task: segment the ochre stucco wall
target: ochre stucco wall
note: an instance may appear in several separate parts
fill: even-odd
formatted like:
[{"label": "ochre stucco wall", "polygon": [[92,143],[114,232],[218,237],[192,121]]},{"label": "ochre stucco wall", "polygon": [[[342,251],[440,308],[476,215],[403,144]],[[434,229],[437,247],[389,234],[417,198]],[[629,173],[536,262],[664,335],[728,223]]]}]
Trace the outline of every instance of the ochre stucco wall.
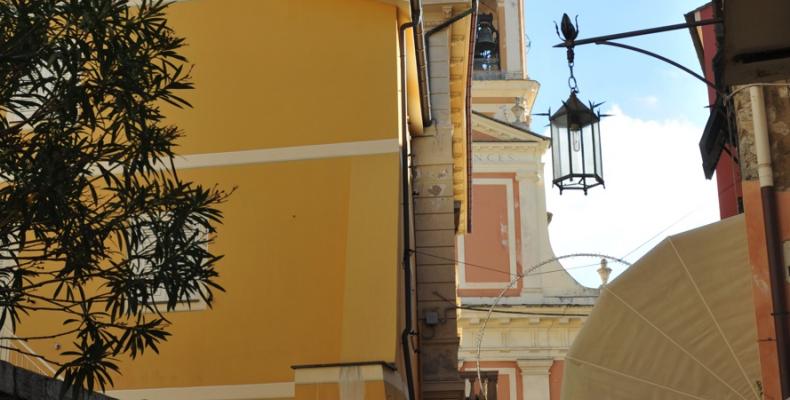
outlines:
[{"label": "ochre stucco wall", "polygon": [[[218,265],[219,282],[228,292],[217,294],[213,310],[169,313],[171,338],[160,347],[160,354],[148,353],[133,362],[121,362],[122,375],[115,378],[116,388],[200,386],[292,381],[291,365],[380,360],[393,362],[396,356],[397,322],[398,217],[397,154],[374,156],[181,171],[181,177],[206,184],[217,182],[224,187],[238,185],[238,189],[222,208],[225,214],[224,224],[219,227],[212,250],[226,256]],[[36,317],[23,319],[19,334],[46,332],[56,321]],[[64,339],[34,343],[36,352],[56,358],[55,342],[67,346],[70,340]]]},{"label": "ochre stucco wall", "polygon": [[[120,359],[121,376],[115,376],[115,389],[250,384],[293,381],[292,365],[368,361],[395,362],[398,354],[398,270],[400,266],[399,235],[399,154],[395,151],[386,154],[180,170],[181,178],[237,190],[222,208],[226,216],[211,249],[226,256],[219,264],[220,282],[228,293],[218,293],[213,310],[169,313],[171,338],[160,347],[160,354],[147,353],[133,362]],[[186,134],[176,150],[180,155],[399,138],[399,109],[396,7],[385,2],[365,0],[308,0],[290,1],[228,0],[192,0],[171,5],[170,19],[178,34],[187,38],[186,54],[195,65],[194,74],[197,89],[186,96],[195,109],[166,111],[171,118]],[[19,335],[44,333],[62,321],[40,315],[22,320]],[[68,348],[70,338],[33,343],[35,351],[57,359],[56,342]]]},{"label": "ochre stucco wall", "polygon": [[184,53],[195,66],[193,72],[197,88],[187,97],[195,109],[168,112],[186,134],[181,143],[180,153],[198,153],[393,138],[397,138],[399,118],[397,40],[397,10],[384,2],[365,0],[302,0],[280,1],[238,0],[192,0],[171,5],[170,21],[179,35],[186,37],[188,46]]}]

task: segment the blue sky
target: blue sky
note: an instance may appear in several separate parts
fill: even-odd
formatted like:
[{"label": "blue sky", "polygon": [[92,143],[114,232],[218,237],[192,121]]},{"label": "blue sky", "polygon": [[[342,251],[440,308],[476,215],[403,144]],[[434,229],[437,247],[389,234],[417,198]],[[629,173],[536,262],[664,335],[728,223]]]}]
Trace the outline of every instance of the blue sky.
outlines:
[{"label": "blue sky", "polygon": [[[575,72],[582,100],[605,101],[603,110],[614,114],[601,125],[606,189],[594,188],[588,196],[573,191],[561,195],[547,183],[547,209],[555,215],[549,229],[555,254],[560,255],[579,252],[595,252],[619,257],[629,254],[628,261],[634,261],[668,235],[719,220],[715,183],[704,179],[697,144],[708,115],[706,86],[694,78],[661,61],[628,50],[591,44],[577,47]],[[553,25],[565,13],[579,18],[580,38],[616,33],[684,22],[683,14],[700,6],[703,2],[674,0],[652,1],[525,0],[526,30],[531,42],[528,57],[528,76],[540,82],[541,87],[532,113],[554,110],[569,96],[567,63],[564,49],[551,48],[559,42]],[[680,30],[621,40],[625,43],[653,51],[700,72],[700,68],[688,30]],[[583,267],[597,262],[589,259],[573,259],[562,263],[577,280],[588,286],[598,286],[599,280],[594,267]],[[546,117],[534,117],[532,129],[546,134]],[[550,158],[547,154],[546,182],[551,182]],[[611,265],[616,276],[625,266]]]},{"label": "blue sky", "polygon": [[[558,42],[553,21],[559,22],[564,11],[572,17],[578,15],[581,38],[610,34],[684,22],[683,15],[704,3],[699,1],[667,0],[658,1],[626,0],[526,0],[525,14],[526,30],[531,42],[528,58],[528,71],[530,78],[538,80],[542,86],[533,112],[544,112],[551,106],[553,110],[569,93],[567,83],[568,73],[565,50],[551,47]],[[616,103],[630,116],[647,119],[685,118],[694,123],[703,124],[707,117],[707,98],[704,84],[674,67],[653,58],[623,49],[591,44],[576,48],[576,75],[583,99]],[[655,52],[700,72],[699,64],[688,30],[679,30],[622,40],[622,42]],[[535,129],[540,127],[540,121],[536,119]]]}]

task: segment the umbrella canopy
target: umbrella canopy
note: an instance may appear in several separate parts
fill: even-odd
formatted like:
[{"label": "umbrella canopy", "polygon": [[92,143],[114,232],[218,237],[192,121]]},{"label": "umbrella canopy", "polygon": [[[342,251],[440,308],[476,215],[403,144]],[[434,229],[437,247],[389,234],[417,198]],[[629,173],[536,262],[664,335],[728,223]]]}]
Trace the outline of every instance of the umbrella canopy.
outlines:
[{"label": "umbrella canopy", "polygon": [[592,313],[567,353],[561,394],[562,400],[630,400],[699,399],[714,400],[737,399],[760,400],[760,372],[751,283],[751,275],[743,216],[737,216],[716,223],[667,238],[604,289]]}]

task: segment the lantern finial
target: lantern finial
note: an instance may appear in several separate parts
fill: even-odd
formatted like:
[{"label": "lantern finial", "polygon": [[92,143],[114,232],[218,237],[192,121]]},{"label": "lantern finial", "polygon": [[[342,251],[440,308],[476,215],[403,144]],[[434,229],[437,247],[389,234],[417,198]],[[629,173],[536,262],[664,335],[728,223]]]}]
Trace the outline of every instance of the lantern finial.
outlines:
[{"label": "lantern finial", "polygon": [[574,51],[575,41],[579,33],[578,22],[578,15],[575,19],[575,24],[571,22],[570,17],[564,12],[560,26],[555,21],[555,28],[557,35],[562,41],[567,50],[567,59],[570,75],[569,74],[568,84],[572,92],[578,93],[579,91],[577,82],[574,75],[575,57]]}]

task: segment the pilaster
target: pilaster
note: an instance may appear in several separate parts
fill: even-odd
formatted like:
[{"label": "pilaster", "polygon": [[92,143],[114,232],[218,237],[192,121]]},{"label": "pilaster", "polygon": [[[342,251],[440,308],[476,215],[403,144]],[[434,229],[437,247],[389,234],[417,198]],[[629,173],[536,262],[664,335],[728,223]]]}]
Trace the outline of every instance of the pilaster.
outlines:
[{"label": "pilaster", "polygon": [[497,0],[497,6],[499,23],[500,43],[500,54],[502,55],[501,68],[507,72],[508,76],[514,76],[523,79],[525,70],[523,56],[524,39],[522,35],[522,28],[523,22],[519,4],[520,0]]},{"label": "pilaster", "polygon": [[[540,178],[537,170],[527,169],[521,169],[516,172],[515,178],[518,183],[519,193],[519,211],[521,214],[522,221],[531,221],[531,223],[521,223],[521,256],[523,272],[526,273],[527,269],[545,259],[545,255],[541,248],[541,232],[546,232],[542,228],[539,223],[540,216],[538,211],[539,197],[543,196],[543,192],[538,190],[537,184]],[[527,295],[528,289],[540,289],[542,285],[542,275],[527,275],[523,280],[523,291],[522,295]]]},{"label": "pilaster", "polygon": [[550,400],[550,393],[549,370],[553,364],[553,360],[547,359],[540,359],[536,360],[516,360],[521,373],[523,393],[523,400]]}]

